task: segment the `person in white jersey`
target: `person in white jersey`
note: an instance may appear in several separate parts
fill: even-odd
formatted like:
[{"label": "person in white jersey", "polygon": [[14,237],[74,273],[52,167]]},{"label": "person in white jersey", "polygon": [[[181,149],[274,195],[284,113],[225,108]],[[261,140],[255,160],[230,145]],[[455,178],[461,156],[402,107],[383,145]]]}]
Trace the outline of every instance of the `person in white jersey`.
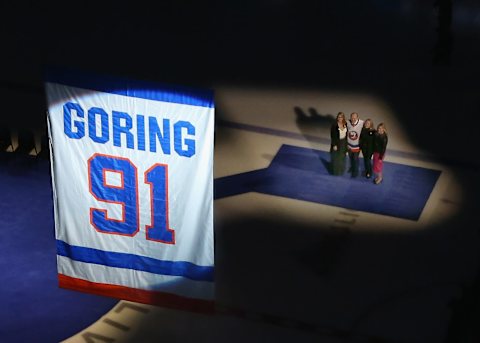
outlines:
[{"label": "person in white jersey", "polygon": [[357,177],[359,173],[359,157],[360,149],[359,140],[361,132],[363,125],[363,120],[359,119],[358,113],[354,112],[350,114],[350,119],[347,123],[347,139],[348,153],[350,161],[350,169],[352,177]]}]

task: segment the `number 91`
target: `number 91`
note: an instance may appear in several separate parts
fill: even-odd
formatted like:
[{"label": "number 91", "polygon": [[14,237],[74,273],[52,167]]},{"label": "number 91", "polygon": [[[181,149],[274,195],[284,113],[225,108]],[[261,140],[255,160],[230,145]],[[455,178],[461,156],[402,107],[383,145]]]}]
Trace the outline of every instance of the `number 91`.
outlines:
[{"label": "number 91", "polygon": [[[109,234],[114,234],[134,237],[140,229],[139,219],[140,215],[139,210],[138,183],[137,169],[130,159],[100,154],[94,154],[88,161],[88,168],[89,190],[95,199],[100,202],[119,204],[122,208],[122,219],[113,219],[108,217],[107,209],[90,208],[90,221],[93,227],[99,232]],[[175,231],[169,227],[168,218],[168,166],[164,164],[155,164],[144,173],[144,182],[150,186],[151,218],[151,225],[146,225],[146,239],[169,244],[175,244]],[[106,175],[107,171],[120,174],[120,185],[113,185],[107,184]]]}]

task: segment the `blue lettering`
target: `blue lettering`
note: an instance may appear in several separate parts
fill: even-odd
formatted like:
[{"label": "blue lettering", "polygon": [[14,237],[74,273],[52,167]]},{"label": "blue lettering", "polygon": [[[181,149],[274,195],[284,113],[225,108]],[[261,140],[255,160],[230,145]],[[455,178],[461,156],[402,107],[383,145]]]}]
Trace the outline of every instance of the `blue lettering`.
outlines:
[{"label": "blue lettering", "polygon": [[[109,140],[109,127],[108,114],[101,108],[95,107],[91,107],[88,112],[88,119],[89,137],[95,142],[103,144]],[[97,136],[96,127],[97,129],[96,120],[96,115],[100,115],[101,123],[101,135]]]},{"label": "blue lettering", "polygon": [[[112,111],[111,115],[103,109],[99,107],[91,107],[88,111],[87,118],[85,118],[85,111],[78,103],[68,102],[63,105],[64,123],[64,132],[69,138],[78,139],[85,137],[85,126],[87,126],[88,132],[88,137],[94,142],[102,144],[109,142],[113,137],[113,145],[117,147],[125,146],[129,149],[134,149],[136,143],[138,151],[146,151],[147,139],[148,137],[149,152],[157,152],[157,143],[159,143],[162,153],[169,156],[171,153],[172,137],[175,152],[180,156],[191,158],[196,152],[196,145],[195,138],[196,130],[194,125],[188,121],[178,121],[173,124],[173,138],[171,132],[170,119],[163,118],[161,127],[159,125],[157,117],[152,116],[146,117],[140,114],[136,114],[135,121],[128,113],[119,111]],[[146,131],[146,120],[148,117],[148,134]]]},{"label": "blue lettering", "polygon": [[64,104],[63,108],[64,118],[64,132],[69,138],[76,139],[81,139],[85,134],[84,126],[84,122],[75,120],[74,125],[76,131],[72,131],[72,109],[76,112],[77,117],[84,118],[84,112],[81,106],[76,103],[69,102]]},{"label": "blue lettering", "polygon": [[[113,137],[114,145],[121,148],[121,134],[125,134],[126,139],[127,143],[127,148],[132,149],[134,148],[134,139],[133,135],[130,131],[132,127],[132,118],[127,113],[123,112],[116,111],[112,111],[113,121]],[[123,127],[121,124],[122,118],[125,122],[125,125]]]},{"label": "blue lettering", "polygon": [[137,146],[139,150],[145,151],[145,123],[144,116],[142,115],[137,115]]},{"label": "blue lettering", "polygon": [[[190,157],[195,154],[195,140],[185,138],[182,143],[182,129],[185,128],[187,129],[187,134],[194,136],[195,134],[195,128],[190,122],[186,121],[179,121],[174,124],[174,147],[176,152],[181,156]],[[183,148],[183,143],[188,147],[185,151]]]},{"label": "blue lettering", "polygon": [[158,137],[163,153],[166,154],[170,154],[170,123],[169,119],[163,119],[163,134],[158,125],[157,121],[155,117],[149,117],[149,130],[150,152],[156,152],[156,140]]}]

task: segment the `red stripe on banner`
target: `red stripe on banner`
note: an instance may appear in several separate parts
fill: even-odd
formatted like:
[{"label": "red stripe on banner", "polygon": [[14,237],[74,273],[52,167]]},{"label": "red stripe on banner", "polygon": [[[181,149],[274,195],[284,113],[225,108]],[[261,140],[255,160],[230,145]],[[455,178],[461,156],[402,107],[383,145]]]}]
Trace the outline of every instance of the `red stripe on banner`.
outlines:
[{"label": "red stripe on banner", "polygon": [[203,300],[199,299],[188,298],[168,293],[156,291],[150,291],[109,284],[97,283],[77,278],[70,277],[63,274],[58,274],[59,282],[59,287],[77,291],[94,294],[147,304],[156,305],[173,309],[213,314],[215,309],[214,301]]}]

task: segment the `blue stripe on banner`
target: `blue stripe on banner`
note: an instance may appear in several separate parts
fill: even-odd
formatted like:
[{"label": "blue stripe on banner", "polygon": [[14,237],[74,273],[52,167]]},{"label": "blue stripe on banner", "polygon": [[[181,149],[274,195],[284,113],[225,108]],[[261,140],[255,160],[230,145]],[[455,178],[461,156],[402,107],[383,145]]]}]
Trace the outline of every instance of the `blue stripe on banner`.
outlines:
[{"label": "blue stripe on banner", "polygon": [[73,260],[88,263],[92,263],[112,267],[129,269],[163,275],[181,276],[190,279],[200,281],[213,281],[214,267],[199,266],[189,262],[179,261],[167,261],[131,254],[105,251],[91,248],[70,245],[61,240],[57,240],[57,254],[63,256],[67,257]]},{"label": "blue stripe on banner", "polygon": [[99,75],[70,69],[54,67],[50,67],[46,70],[45,77],[46,82],[63,84],[69,86],[99,91],[107,93],[115,94],[138,98],[174,103],[205,107],[214,108],[213,90],[191,88],[182,86],[164,84],[155,82],[140,80],[134,80],[104,75]]}]

